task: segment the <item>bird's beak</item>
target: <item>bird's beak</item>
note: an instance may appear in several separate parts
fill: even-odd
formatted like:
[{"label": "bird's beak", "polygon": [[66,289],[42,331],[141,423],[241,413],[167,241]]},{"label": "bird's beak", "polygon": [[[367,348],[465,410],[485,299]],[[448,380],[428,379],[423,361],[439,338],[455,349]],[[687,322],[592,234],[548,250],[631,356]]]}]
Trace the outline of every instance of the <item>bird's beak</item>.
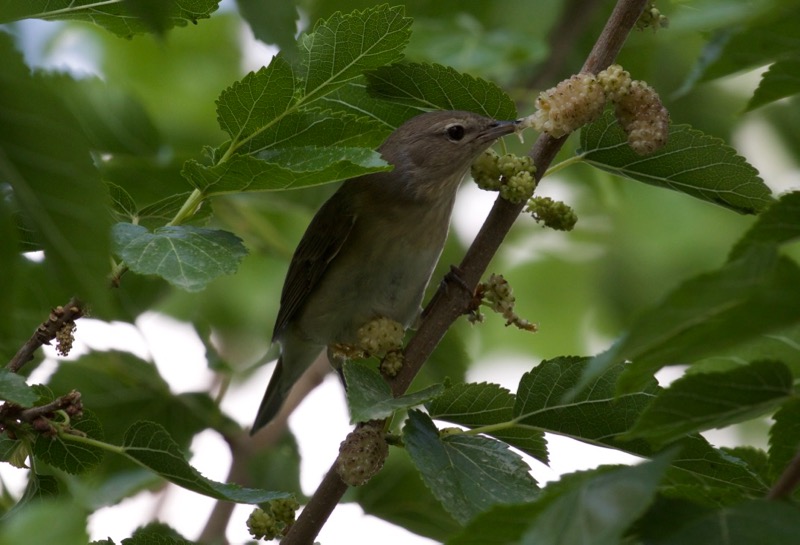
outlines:
[{"label": "bird's beak", "polygon": [[516,131],[519,124],[520,120],[513,120],[509,121],[495,121],[491,124],[488,127],[481,136],[481,140],[488,141],[492,141],[512,133]]}]

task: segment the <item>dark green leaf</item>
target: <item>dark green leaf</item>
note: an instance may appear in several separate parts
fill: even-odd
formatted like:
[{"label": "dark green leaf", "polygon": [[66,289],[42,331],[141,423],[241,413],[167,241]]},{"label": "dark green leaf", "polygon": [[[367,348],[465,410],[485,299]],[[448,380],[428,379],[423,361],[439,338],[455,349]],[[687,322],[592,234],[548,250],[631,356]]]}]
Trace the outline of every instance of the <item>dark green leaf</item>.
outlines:
[{"label": "dark green leaf", "polygon": [[707,545],[712,544],[739,545],[785,545],[795,541],[800,532],[800,511],[794,506],[774,501],[756,500],[705,513],[702,517],[691,517],[685,524],[673,523],[671,534],[659,536],[647,541],[649,545]]},{"label": "dark green leaf", "polygon": [[132,271],[141,274],[153,274],[163,277],[172,284],[188,291],[198,291],[205,288],[207,284],[221,275],[235,273],[241,260],[247,253],[240,239],[234,235],[225,231],[187,226],[170,226],[159,228],[152,233],[144,227],[127,223],[117,223],[113,229],[114,249]]},{"label": "dark green leaf", "polygon": [[214,482],[204,477],[187,462],[178,446],[161,426],[152,422],[140,421],[131,426],[125,435],[122,447],[124,455],[157,473],[165,479],[186,489],[220,500],[252,504],[267,502],[274,499],[289,497],[287,493],[248,488],[244,488],[235,484]]},{"label": "dark green leaf", "polygon": [[387,459],[383,469],[365,485],[354,489],[356,500],[365,512],[407,529],[412,532],[441,542],[459,530],[461,526],[442,506],[424,483],[419,473],[412,464],[406,449],[393,449]]},{"label": "dark green leaf", "polygon": [[91,148],[104,152],[135,155],[152,155],[157,153],[162,143],[158,130],[140,101],[130,93],[119,88],[111,86],[98,78],[74,79],[66,74],[48,75],[43,80],[61,98],[84,132]]},{"label": "dark green leaf", "polygon": [[[196,187],[210,196],[227,193],[250,191],[271,191],[301,188],[344,180],[369,173],[390,170],[390,166],[382,160],[380,154],[370,149],[362,148],[322,148],[312,147],[302,149],[290,148],[274,155],[269,161],[285,160],[291,163],[285,167],[277,162],[270,162],[247,155],[234,155],[230,160],[213,167],[206,167],[194,161],[188,161],[184,166],[183,175]],[[299,170],[293,171],[291,166],[296,166]]]},{"label": "dark green leaf", "polygon": [[[516,447],[544,463],[548,463],[547,445],[543,433],[540,429],[521,425],[510,425],[514,418],[513,411],[516,399],[509,391],[495,384],[485,383],[454,385],[446,389],[444,393],[426,405],[432,418],[466,426],[474,429],[484,426],[492,426],[487,434]],[[496,426],[504,423],[509,423],[508,427]]]},{"label": "dark green leaf", "polygon": [[370,9],[344,14],[338,12],[316,24],[312,33],[301,36],[299,43],[305,70],[305,84],[304,93],[306,102],[315,99],[358,77],[365,71],[399,60],[410,36],[411,19],[404,16],[404,8],[400,6],[390,7],[384,4]]},{"label": "dark green leaf", "polygon": [[721,140],[707,135],[686,125],[671,125],[667,145],[654,153],[643,157],[635,153],[627,144],[627,136],[618,124],[611,112],[607,111],[601,118],[581,130],[579,157],[589,164],[613,174],[652,185],[681,192],[699,199],[719,205],[741,213],[754,214],[766,208],[772,201],[771,192],[758,175],[757,171],[730,147]]},{"label": "dark green leaf", "polygon": [[764,4],[765,8],[761,17],[750,17],[750,24],[743,27],[724,28],[721,32],[725,39],[712,41],[706,49],[708,53],[702,60],[698,70],[702,75],[702,80],[707,81],[745,70],[767,65],[790,52],[800,52],[800,40],[796,31],[796,22],[800,16],[800,8],[793,2],[785,2],[781,7],[770,4]]},{"label": "dark green leaf", "polygon": [[397,410],[406,409],[423,404],[441,393],[444,388],[440,385],[435,385],[420,391],[393,398],[390,386],[376,370],[364,363],[353,361],[347,361],[344,365],[344,375],[347,386],[347,397],[351,415],[351,423],[364,422],[371,420],[387,418]]},{"label": "dark green leaf", "polygon": [[162,0],[157,14],[152,8],[131,10],[129,5],[134,2],[98,2],[91,0],[31,0],[24,2],[6,2],[0,16],[0,23],[29,18],[49,20],[73,20],[90,22],[99,25],[119,36],[126,37],[156,29],[163,30],[177,26],[185,26],[190,22],[196,24],[198,19],[207,18],[217,9],[219,0]]},{"label": "dark green leaf", "polygon": [[14,203],[26,227],[32,230],[36,241],[44,249],[49,282],[58,287],[65,301],[74,294],[91,303],[96,312],[106,310],[109,299],[106,278],[108,270],[110,216],[105,212],[109,206],[108,194],[92,161],[89,145],[78,122],[67,110],[60,99],[39,79],[31,77],[19,54],[13,50],[8,34],[0,34],[0,112],[0,178],[11,187],[11,194],[3,197]]},{"label": "dark green leaf", "polygon": [[426,109],[405,104],[383,100],[368,92],[366,78],[359,77],[319,99],[319,103],[335,111],[361,116],[367,116],[382,125],[388,132],[396,128],[409,118],[427,111]]},{"label": "dark green leaf", "polygon": [[615,444],[617,437],[631,428],[638,416],[655,397],[659,388],[653,379],[640,391],[618,396],[616,392],[616,382],[626,366],[618,364],[609,367],[587,387],[581,389],[577,395],[565,403],[564,397],[580,380],[589,360],[585,358],[563,357],[543,362],[521,377],[514,414],[520,423],[526,425],[572,437],[590,443],[604,445]]},{"label": "dark green leaf", "polygon": [[759,216],[755,223],[734,247],[730,255],[731,260],[741,257],[747,250],[760,245],[780,245],[800,239],[800,191],[793,191],[785,194],[768,209]]},{"label": "dark green leaf", "polygon": [[24,377],[5,369],[0,369],[0,399],[14,403],[25,408],[31,407],[35,403],[39,396],[28,386]]},{"label": "dark green leaf", "polygon": [[644,438],[658,446],[675,440],[689,433],[721,427],[759,416],[778,406],[793,394],[793,378],[787,367],[779,362],[765,359],[727,372],[693,374],[682,377],[663,390],[645,410],[627,436],[633,438]]},{"label": "dark green leaf", "polygon": [[[598,377],[585,383],[585,374],[589,358],[563,357],[544,362],[522,377],[514,413],[521,423],[593,444],[612,447],[637,456],[652,456],[656,451],[644,440],[625,441],[621,436],[633,426],[639,416],[660,391],[652,377],[641,391],[618,395],[616,384],[627,365],[615,364]],[[767,487],[742,461],[711,447],[705,439],[699,436],[689,436],[678,442],[681,450],[672,460],[672,465],[667,472],[667,483],[673,488],[693,486],[692,493],[716,506],[721,495],[727,498],[753,497],[765,493]],[[576,391],[581,393],[568,397],[564,395]]]},{"label": "dark green leaf", "polygon": [[780,99],[800,93],[800,58],[795,58],[780,60],[771,65],[768,71],[762,75],[761,82],[748,103],[746,110],[750,111]]},{"label": "dark green leaf", "polygon": [[[79,441],[80,437],[73,441],[66,433],[61,436],[49,437],[42,435],[38,435],[33,446],[33,454],[50,465],[72,474],[84,473],[94,468],[103,460],[104,451],[96,446]],[[84,410],[83,416],[71,422],[70,426],[76,433],[95,440],[103,441],[103,431],[100,422],[95,415],[88,410]]]},{"label": "dark green leaf", "polygon": [[770,476],[772,480],[777,479],[797,454],[800,443],[800,400],[795,400],[785,405],[773,415],[774,423],[770,430],[769,439],[769,458]]},{"label": "dark green leaf", "polygon": [[[269,125],[246,142],[239,142],[237,149],[238,153],[278,152],[288,149],[296,149],[307,150],[314,147],[365,148],[376,148],[390,132],[386,127],[368,117],[337,111],[312,109],[287,114]],[[259,157],[266,159],[270,155],[260,154]],[[220,156],[220,150],[215,153]]]},{"label": "dark green leaf", "polygon": [[496,85],[489,82],[438,64],[394,64],[366,73],[370,91],[379,97],[388,101],[425,109],[466,110],[482,114],[493,119],[512,120],[517,118],[516,107],[510,97]]},{"label": "dark green leaf", "polygon": [[441,503],[459,522],[464,523],[479,513],[497,504],[529,501],[537,495],[537,486],[528,473],[529,469],[522,459],[511,451],[503,443],[484,437],[461,434],[440,438],[438,431],[429,417],[418,411],[411,411],[403,434],[404,442],[413,462],[426,484]]},{"label": "dark green leaf", "polygon": [[618,544],[626,530],[647,508],[654,498],[658,483],[669,463],[669,456],[659,456],[655,460],[630,467],[602,467],[595,470],[562,476],[561,480],[548,485],[537,500],[523,505],[497,506],[475,518],[456,538],[448,541],[448,545],[497,545],[511,543],[543,545],[550,544]]},{"label": "dark green leaf", "polygon": [[792,261],[782,257],[776,257],[773,250],[762,248],[724,266],[715,272],[703,274],[685,282],[649,311],[642,313],[630,329],[606,352],[594,358],[588,369],[586,380],[619,361],[632,360],[633,364],[628,367],[619,384],[620,391],[630,391],[649,381],[657,370],[666,365],[692,362],[771,331],[776,331],[800,321],[800,271]]},{"label": "dark green leaf", "polygon": [[67,499],[42,501],[27,505],[25,509],[16,510],[12,516],[5,517],[0,525],[0,545],[41,544],[80,545],[88,543],[87,526],[87,514],[80,505]]},{"label": "dark green leaf", "polygon": [[658,485],[671,457],[662,455],[651,461],[631,467],[624,467],[605,472],[583,482],[569,490],[563,491],[558,497],[551,499],[530,525],[520,540],[521,545],[558,545],[564,543],[591,543],[595,545],[617,545],[629,526],[646,511],[655,496]]}]

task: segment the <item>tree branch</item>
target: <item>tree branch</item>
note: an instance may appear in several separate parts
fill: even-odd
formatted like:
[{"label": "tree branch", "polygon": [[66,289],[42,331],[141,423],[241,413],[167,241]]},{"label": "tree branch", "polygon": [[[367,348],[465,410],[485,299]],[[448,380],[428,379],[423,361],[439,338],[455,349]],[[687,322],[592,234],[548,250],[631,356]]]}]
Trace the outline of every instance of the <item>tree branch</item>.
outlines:
[{"label": "tree branch", "polygon": [[59,306],[52,310],[47,320],[40,324],[28,341],[22,346],[5,367],[10,371],[16,373],[24,364],[33,359],[34,352],[43,345],[50,343],[64,326],[72,323],[83,316],[85,312],[82,304],[77,298],[73,298],[64,306]]},{"label": "tree branch", "polygon": [[[405,361],[400,373],[390,382],[394,395],[403,394],[423,364],[428,358],[453,322],[470,307],[471,296],[465,289],[448,289],[446,282],[436,293],[426,309],[425,317],[417,333],[409,342],[405,350]],[[498,197],[488,217],[460,265],[461,279],[469,289],[474,290],[499,247],[525,204],[515,204]],[[337,474],[335,461],[331,468],[283,541],[282,545],[310,545],[347,489]],[[583,67],[582,71],[596,73],[608,67],[615,59],[645,6],[648,0],[619,0]],[[535,142],[529,154],[537,168],[537,183],[567,138],[554,139],[543,133]]]}]

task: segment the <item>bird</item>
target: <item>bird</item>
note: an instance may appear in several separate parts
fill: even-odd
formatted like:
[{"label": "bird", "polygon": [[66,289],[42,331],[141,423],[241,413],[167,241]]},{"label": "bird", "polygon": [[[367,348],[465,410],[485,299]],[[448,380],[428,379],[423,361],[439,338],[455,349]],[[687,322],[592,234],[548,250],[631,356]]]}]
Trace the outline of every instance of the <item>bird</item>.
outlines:
[{"label": "bird", "polygon": [[281,408],[291,388],[324,349],[333,344],[355,344],[358,329],[375,318],[388,318],[408,328],[419,316],[425,291],[444,247],[457,190],[475,160],[498,139],[515,131],[519,120],[500,121],[468,111],[430,111],[411,118],[395,129],[377,150],[394,169],[348,179],[317,211],[293,254],[282,291],[272,339],[280,345],[281,353],[251,429],[251,435],[270,422]]}]

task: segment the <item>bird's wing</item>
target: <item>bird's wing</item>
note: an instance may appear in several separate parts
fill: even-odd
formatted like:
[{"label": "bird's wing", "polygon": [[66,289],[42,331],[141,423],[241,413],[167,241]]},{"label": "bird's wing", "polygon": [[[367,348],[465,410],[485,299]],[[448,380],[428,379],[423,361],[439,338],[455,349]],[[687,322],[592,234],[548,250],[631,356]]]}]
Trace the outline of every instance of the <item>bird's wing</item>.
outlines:
[{"label": "bird's wing", "polygon": [[273,336],[273,340],[289,321],[293,319],[304,304],[308,296],[318,285],[329,265],[344,245],[356,221],[356,215],[341,189],[331,197],[320,209],[312,220],[297,248],[291,261],[281,296],[280,308],[276,320]]}]

